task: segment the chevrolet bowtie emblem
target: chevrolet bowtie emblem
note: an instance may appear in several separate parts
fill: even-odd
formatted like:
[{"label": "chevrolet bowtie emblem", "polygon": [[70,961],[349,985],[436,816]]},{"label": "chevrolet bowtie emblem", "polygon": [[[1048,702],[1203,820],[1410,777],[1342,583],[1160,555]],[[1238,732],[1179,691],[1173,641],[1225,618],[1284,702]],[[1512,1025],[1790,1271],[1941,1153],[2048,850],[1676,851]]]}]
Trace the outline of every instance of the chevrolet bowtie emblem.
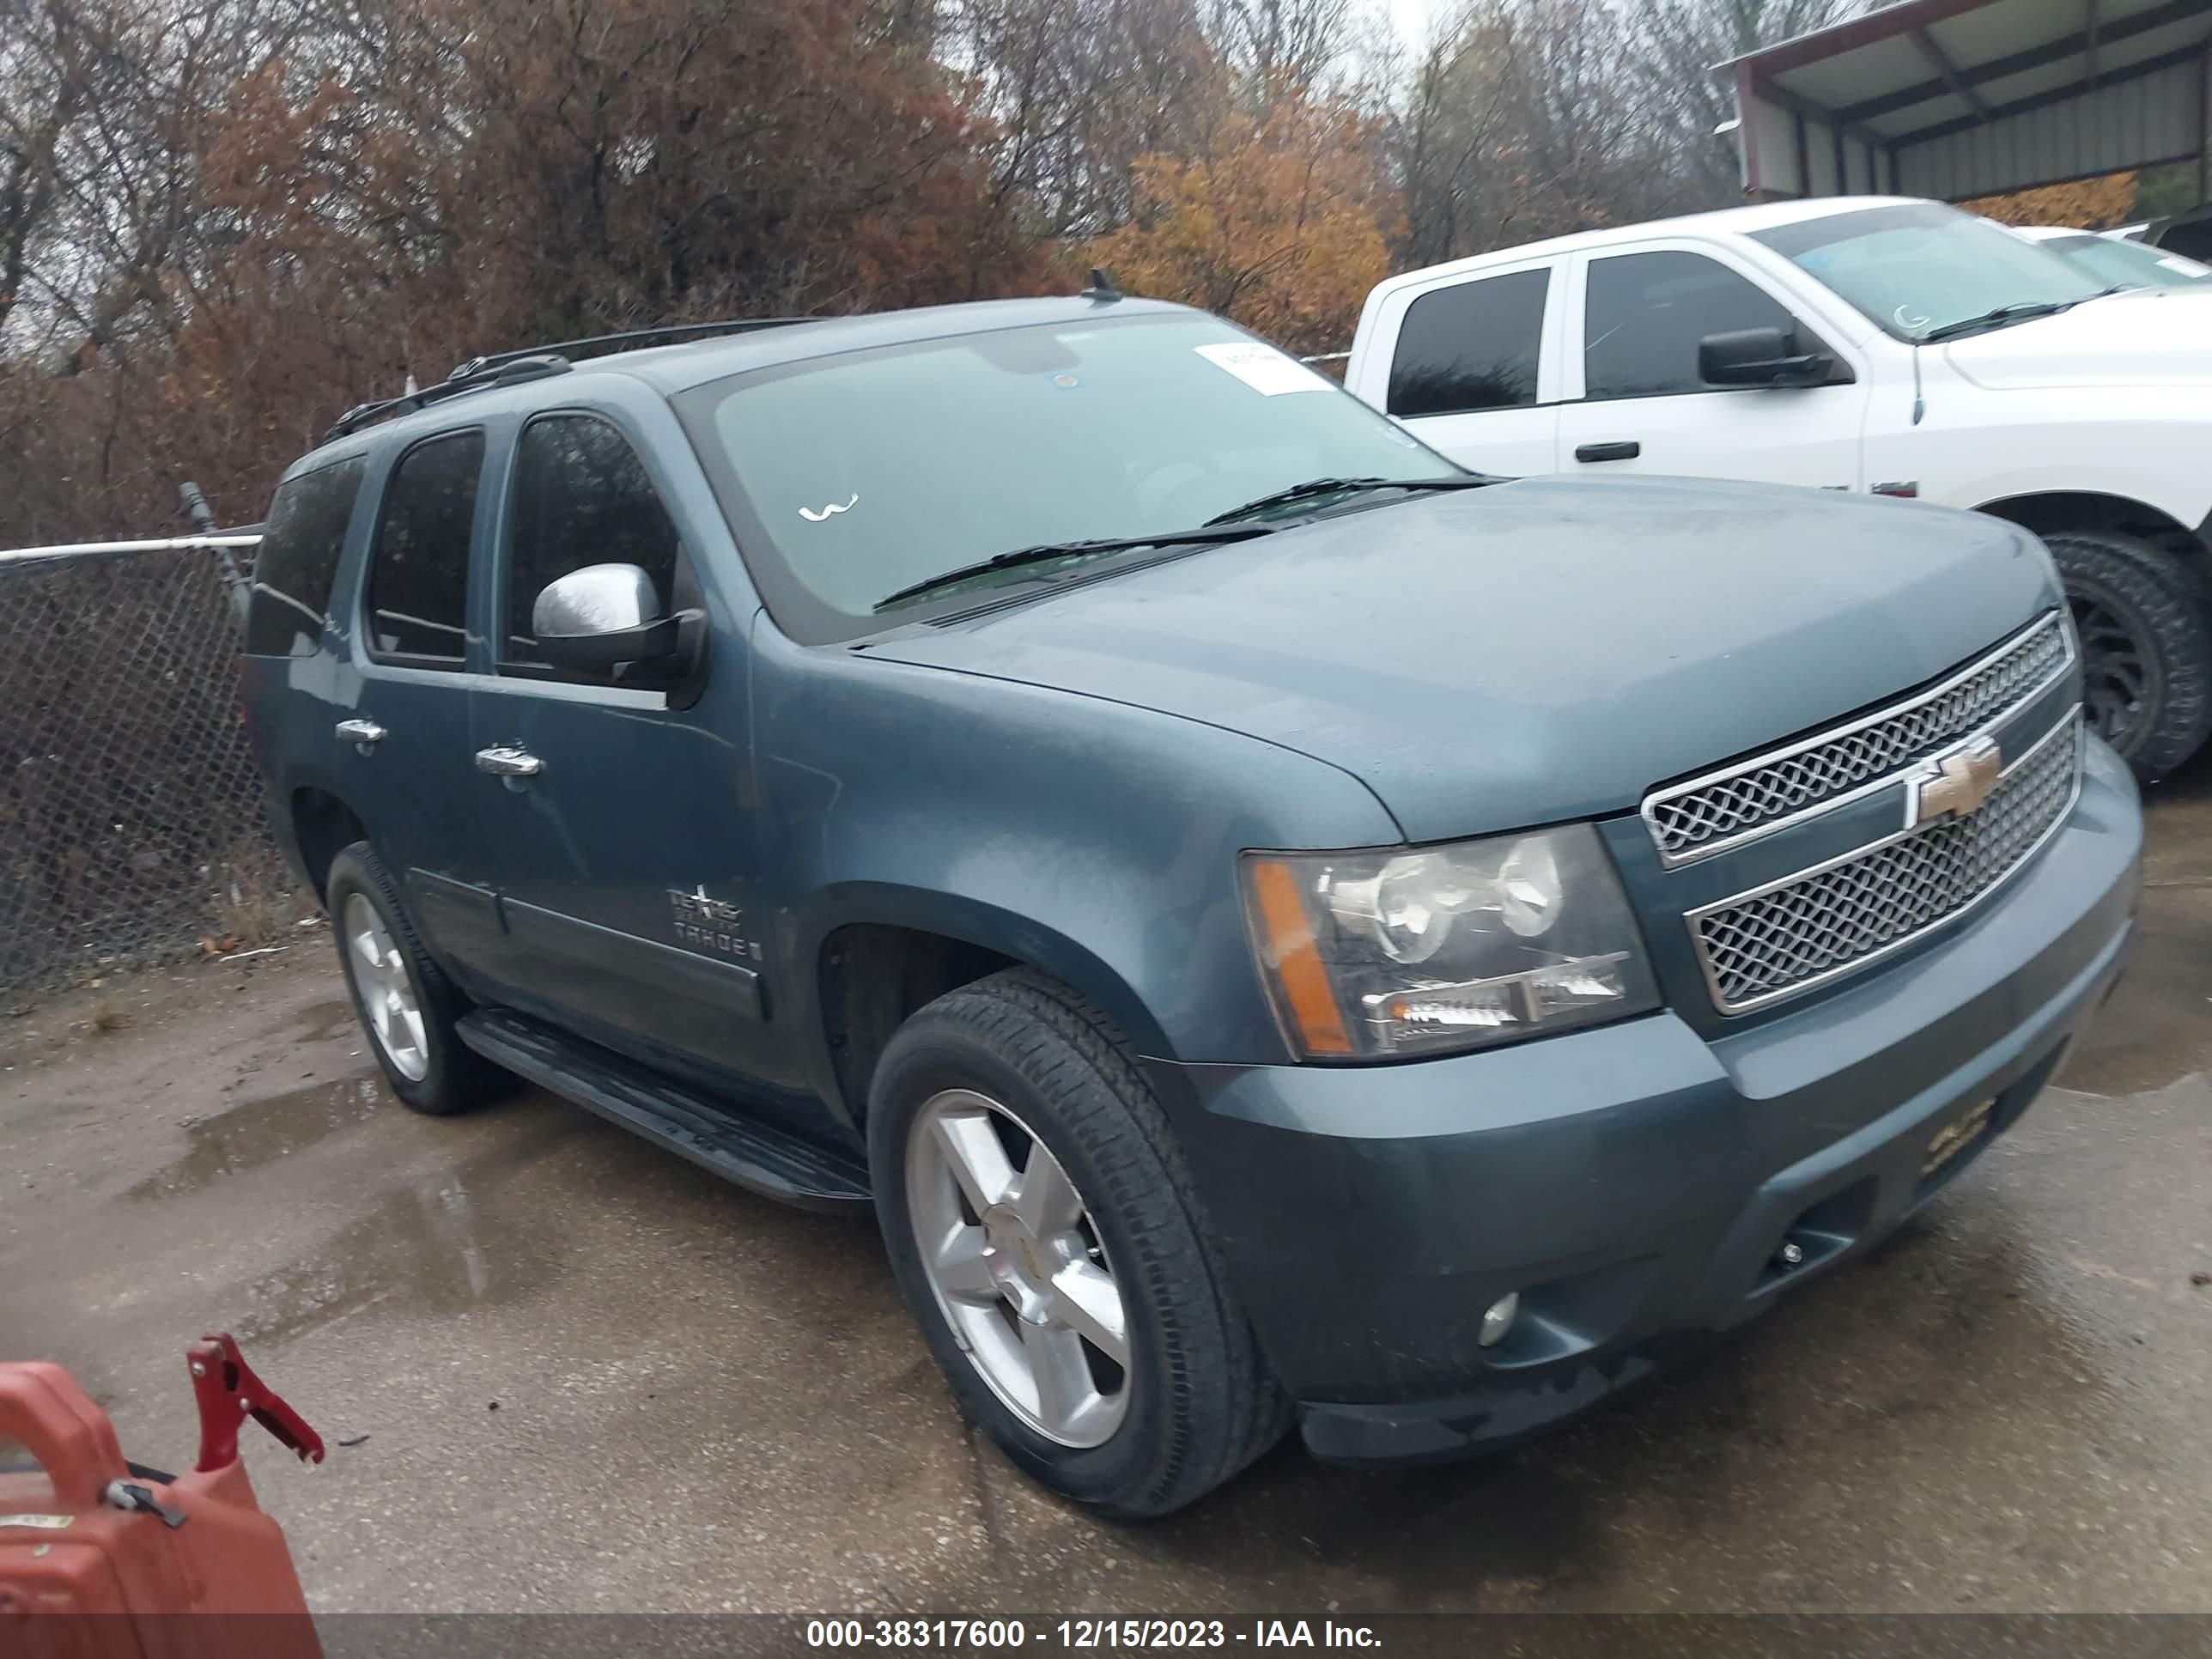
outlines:
[{"label": "chevrolet bowtie emblem", "polygon": [[1907,829],[1948,816],[1967,817],[1981,808],[1999,782],[2003,769],[2002,752],[1996,741],[1984,736],[1945,756],[1914,780],[1910,792]]}]

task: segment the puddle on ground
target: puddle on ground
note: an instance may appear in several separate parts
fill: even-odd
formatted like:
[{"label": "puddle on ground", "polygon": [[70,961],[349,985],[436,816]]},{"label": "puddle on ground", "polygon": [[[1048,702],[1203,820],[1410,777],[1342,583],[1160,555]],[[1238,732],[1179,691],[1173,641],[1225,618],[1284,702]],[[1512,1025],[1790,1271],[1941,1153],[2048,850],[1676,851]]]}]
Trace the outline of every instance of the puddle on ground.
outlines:
[{"label": "puddle on ground", "polygon": [[291,1035],[299,1042],[316,1042],[329,1038],[343,1026],[353,1024],[356,1018],[351,1004],[343,997],[314,1003],[296,1012]]},{"label": "puddle on ground", "polygon": [[2195,1073],[2212,1069],[2212,884],[2151,887],[2139,916],[2129,962],[2115,994],[2091,1019],[2057,1080],[2063,1086],[2112,1097],[2154,1092]]},{"label": "puddle on ground", "polygon": [[244,1103],[187,1125],[187,1149],[173,1163],[126,1190],[125,1197],[136,1200],[169,1198],[201,1190],[216,1182],[273,1162],[342,1131],[385,1106],[387,1097],[374,1076],[366,1075],[315,1085]]},{"label": "puddle on ground", "polygon": [[283,1267],[251,1285],[234,1331],[242,1343],[284,1341],[319,1326],[375,1307],[410,1314],[445,1315],[513,1299],[540,1284],[555,1266],[543,1215],[527,1207],[520,1221],[508,1221],[478,1199],[459,1171],[447,1171],[386,1194],[370,1211],[337,1232],[313,1257]]}]

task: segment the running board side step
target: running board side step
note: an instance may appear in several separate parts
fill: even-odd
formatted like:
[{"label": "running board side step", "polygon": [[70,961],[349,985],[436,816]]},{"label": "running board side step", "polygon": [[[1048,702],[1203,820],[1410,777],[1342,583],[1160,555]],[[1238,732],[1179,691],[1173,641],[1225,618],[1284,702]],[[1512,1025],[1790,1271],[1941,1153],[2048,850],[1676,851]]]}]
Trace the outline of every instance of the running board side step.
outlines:
[{"label": "running board side step", "polygon": [[723,1110],[708,1097],[684,1089],[615,1054],[507,1010],[477,1009],[457,1022],[458,1035],[471,1049],[526,1080],[568,1099],[753,1192],[803,1208],[840,1212],[872,1205],[867,1171],[859,1157]]}]

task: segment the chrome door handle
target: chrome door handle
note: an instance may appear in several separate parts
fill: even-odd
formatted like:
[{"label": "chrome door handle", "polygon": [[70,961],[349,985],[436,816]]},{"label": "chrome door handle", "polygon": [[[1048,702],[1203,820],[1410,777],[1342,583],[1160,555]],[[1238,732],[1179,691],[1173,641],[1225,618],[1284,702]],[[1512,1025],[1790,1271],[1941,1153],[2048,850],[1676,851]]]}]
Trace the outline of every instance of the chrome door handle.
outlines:
[{"label": "chrome door handle", "polygon": [[516,745],[496,745],[477,751],[474,758],[477,769],[484,773],[502,777],[534,776],[543,770],[543,761]]},{"label": "chrome door handle", "polygon": [[339,739],[354,744],[365,754],[386,736],[386,729],[372,720],[355,718],[339,721],[335,727],[335,734]]}]

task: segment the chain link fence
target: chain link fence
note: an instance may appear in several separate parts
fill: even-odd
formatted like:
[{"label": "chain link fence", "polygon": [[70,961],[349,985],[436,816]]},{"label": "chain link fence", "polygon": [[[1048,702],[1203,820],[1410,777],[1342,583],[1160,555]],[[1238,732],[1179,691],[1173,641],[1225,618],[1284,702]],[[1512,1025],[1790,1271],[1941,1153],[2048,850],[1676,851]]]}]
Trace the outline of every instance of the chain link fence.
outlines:
[{"label": "chain link fence", "polygon": [[293,883],[265,823],[264,785],[251,755],[237,690],[239,623],[228,551],[203,545],[0,557],[0,1003],[111,973],[270,940],[315,910],[314,899]]}]

